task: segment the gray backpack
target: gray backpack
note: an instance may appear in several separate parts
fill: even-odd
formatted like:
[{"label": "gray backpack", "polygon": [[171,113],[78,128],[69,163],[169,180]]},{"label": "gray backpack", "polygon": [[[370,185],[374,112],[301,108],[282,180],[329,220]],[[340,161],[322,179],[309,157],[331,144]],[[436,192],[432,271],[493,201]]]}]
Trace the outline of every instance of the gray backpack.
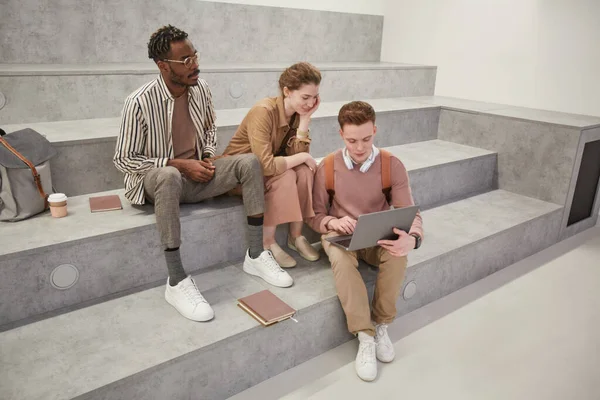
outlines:
[{"label": "gray backpack", "polygon": [[0,128],[0,221],[19,221],[40,213],[47,209],[47,194],[52,193],[52,184],[49,160],[56,155],[56,151],[42,135],[30,129],[24,129],[7,135]]}]

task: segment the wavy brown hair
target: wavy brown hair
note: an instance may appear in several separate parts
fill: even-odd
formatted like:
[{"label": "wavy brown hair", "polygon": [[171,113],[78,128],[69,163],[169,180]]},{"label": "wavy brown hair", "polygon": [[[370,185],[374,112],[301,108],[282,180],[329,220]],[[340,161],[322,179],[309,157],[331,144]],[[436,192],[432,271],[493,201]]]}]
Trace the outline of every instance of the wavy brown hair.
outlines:
[{"label": "wavy brown hair", "polygon": [[321,81],[321,74],[319,70],[311,64],[307,62],[300,62],[291,66],[284,70],[279,79],[279,84],[282,95],[284,87],[286,87],[290,90],[297,90],[306,84],[312,84],[319,85]]}]

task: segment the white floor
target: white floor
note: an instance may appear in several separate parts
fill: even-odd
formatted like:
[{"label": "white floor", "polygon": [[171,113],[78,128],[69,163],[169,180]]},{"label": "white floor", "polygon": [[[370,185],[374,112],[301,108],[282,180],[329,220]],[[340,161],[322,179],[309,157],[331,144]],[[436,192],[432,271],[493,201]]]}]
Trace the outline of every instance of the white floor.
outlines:
[{"label": "white floor", "polygon": [[399,399],[490,400],[494,399],[527,400],[600,400],[600,227],[596,227],[501,271],[479,282],[397,320],[390,328],[391,338],[395,340],[396,360],[388,365],[379,364],[379,378],[373,383],[361,382],[355,373],[353,362],[357,347],[356,339],[231,398],[236,400],[255,399]]}]

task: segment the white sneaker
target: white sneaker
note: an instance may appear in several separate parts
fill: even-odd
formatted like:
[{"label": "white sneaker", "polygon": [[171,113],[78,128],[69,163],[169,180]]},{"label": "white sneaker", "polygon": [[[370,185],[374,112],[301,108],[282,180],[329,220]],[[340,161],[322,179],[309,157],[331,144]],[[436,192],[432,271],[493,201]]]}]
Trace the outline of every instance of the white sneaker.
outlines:
[{"label": "white sneaker", "polygon": [[256,259],[252,259],[247,251],[243,266],[243,271],[251,275],[257,276],[263,279],[268,283],[274,286],[281,287],[288,287],[293,285],[293,279],[289,274],[281,268],[269,250],[264,250]]},{"label": "white sneaker", "polygon": [[394,347],[388,335],[387,331],[388,325],[386,324],[380,324],[376,326],[376,334],[375,338],[376,346],[376,355],[378,360],[385,363],[388,363],[394,360],[395,356],[395,352]]},{"label": "white sneaker", "polygon": [[359,346],[355,364],[355,368],[358,376],[365,381],[372,381],[376,378],[377,374],[376,346],[374,338],[363,332],[358,332]]},{"label": "white sneaker", "polygon": [[204,298],[200,292],[191,276],[186,278],[175,286],[171,286],[168,278],[165,293],[165,299],[170,304],[184,317],[194,321],[202,322],[210,320],[214,317],[214,312],[210,305]]}]

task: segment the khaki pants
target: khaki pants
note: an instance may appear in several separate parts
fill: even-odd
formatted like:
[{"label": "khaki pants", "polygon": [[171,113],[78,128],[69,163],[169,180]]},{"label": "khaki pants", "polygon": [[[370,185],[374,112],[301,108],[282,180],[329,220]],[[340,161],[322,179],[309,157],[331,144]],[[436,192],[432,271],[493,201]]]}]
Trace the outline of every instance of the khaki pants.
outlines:
[{"label": "khaki pants", "polygon": [[[353,334],[363,331],[371,336],[375,336],[375,328],[372,321],[377,324],[384,323],[391,323],[396,315],[396,301],[399,296],[407,266],[407,257],[394,257],[379,246],[352,252],[346,251],[328,242],[325,238],[339,235],[335,232],[331,232],[322,236],[322,245],[330,260],[338,296],[347,319],[348,329]],[[371,313],[366,286],[358,270],[358,262],[359,258],[371,265],[379,268],[373,300]]]}]

